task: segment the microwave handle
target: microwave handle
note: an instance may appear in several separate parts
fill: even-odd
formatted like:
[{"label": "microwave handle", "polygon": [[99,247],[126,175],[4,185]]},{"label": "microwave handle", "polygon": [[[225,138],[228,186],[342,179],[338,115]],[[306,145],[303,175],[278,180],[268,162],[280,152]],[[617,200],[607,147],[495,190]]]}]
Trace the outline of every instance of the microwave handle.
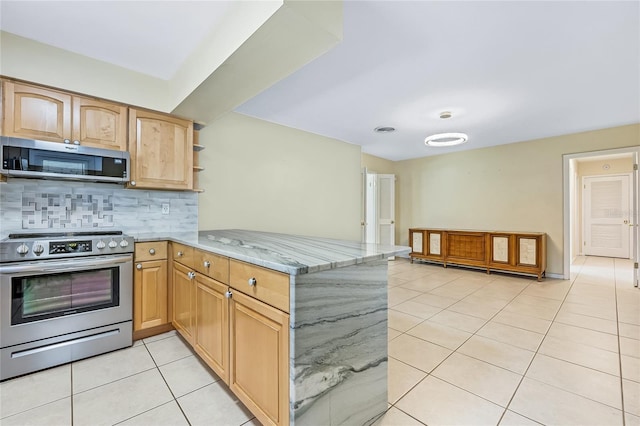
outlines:
[{"label": "microwave handle", "polygon": [[82,270],[96,269],[102,267],[116,266],[125,263],[132,262],[132,255],[107,256],[100,258],[73,259],[73,260],[61,262],[59,260],[39,262],[17,263],[0,266],[0,273],[5,274],[28,273],[53,273]]}]

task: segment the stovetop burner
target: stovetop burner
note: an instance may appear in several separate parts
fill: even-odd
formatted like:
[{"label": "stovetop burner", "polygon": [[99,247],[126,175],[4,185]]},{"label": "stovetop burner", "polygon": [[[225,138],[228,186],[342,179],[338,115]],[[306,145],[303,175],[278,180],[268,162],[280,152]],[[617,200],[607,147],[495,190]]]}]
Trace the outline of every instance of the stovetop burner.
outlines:
[{"label": "stovetop burner", "polygon": [[8,235],[8,239],[12,240],[17,239],[42,238],[55,238],[66,237],[89,236],[93,236],[97,237],[104,236],[116,236],[123,235],[123,231],[74,231],[70,232],[53,232],[31,233],[13,233]]}]

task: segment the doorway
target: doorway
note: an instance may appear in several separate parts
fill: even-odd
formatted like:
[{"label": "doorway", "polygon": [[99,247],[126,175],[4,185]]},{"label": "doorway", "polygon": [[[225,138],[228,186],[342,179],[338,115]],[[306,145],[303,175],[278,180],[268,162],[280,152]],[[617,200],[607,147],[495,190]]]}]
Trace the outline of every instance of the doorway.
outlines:
[{"label": "doorway", "polygon": [[363,209],[364,213],[363,218],[363,242],[385,245],[395,245],[395,174],[381,174],[369,172],[365,169],[363,172]]},{"label": "doorway", "polygon": [[[563,155],[564,193],[564,270],[563,279],[570,279],[570,265],[578,255],[593,255],[632,258],[634,286],[638,286],[640,275],[638,268],[638,257],[640,253],[640,241],[638,221],[638,173],[637,166],[640,155],[640,147],[631,147],[602,151],[569,154]],[[629,253],[623,252],[599,251],[609,246],[623,246],[626,238]],[[621,206],[613,206],[613,194],[619,190]],[[596,183],[596,200],[586,200],[587,196],[593,196],[593,183]],[[584,210],[593,208],[596,210],[584,214]],[[611,234],[613,223],[618,230]],[[591,227],[594,215],[596,220],[595,227]],[[627,176],[618,180],[613,176]],[[586,193],[586,185],[592,186]],[[605,227],[609,228],[609,232],[603,232]],[[623,199],[623,192],[629,194]]]},{"label": "doorway", "polygon": [[[582,196],[583,204],[582,208],[583,238],[583,254],[608,257],[623,258],[630,259],[632,242],[630,238],[632,234],[630,226],[632,200],[631,184],[631,173],[618,175],[582,176]],[[629,157],[629,167],[632,167],[632,161]]]}]

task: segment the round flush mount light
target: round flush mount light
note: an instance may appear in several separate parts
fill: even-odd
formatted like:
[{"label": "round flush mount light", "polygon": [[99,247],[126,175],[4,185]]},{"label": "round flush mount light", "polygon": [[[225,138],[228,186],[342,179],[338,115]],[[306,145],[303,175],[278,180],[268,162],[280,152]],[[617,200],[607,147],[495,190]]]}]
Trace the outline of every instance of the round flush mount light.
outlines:
[{"label": "round flush mount light", "polygon": [[442,119],[448,119],[452,117],[452,113],[449,111],[444,111],[440,113],[439,118]]},{"label": "round flush mount light", "polygon": [[440,134],[436,134],[429,136],[425,139],[425,143],[427,146],[440,147],[445,147],[459,145],[467,142],[468,138],[467,134],[463,133],[442,133]]},{"label": "round flush mount light", "polygon": [[374,130],[374,132],[379,133],[390,133],[395,131],[396,130],[394,127],[386,126],[379,126],[381,127],[376,127]]}]

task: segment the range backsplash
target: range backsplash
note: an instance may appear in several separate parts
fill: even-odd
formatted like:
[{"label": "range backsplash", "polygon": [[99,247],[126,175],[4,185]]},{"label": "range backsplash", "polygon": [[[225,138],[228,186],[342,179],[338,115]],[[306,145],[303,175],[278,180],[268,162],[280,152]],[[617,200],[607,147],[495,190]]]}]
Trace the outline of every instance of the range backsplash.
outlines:
[{"label": "range backsplash", "polygon": [[[197,233],[198,225],[198,194],[193,192],[142,190],[127,190],[120,185],[47,180],[11,179],[6,183],[0,185],[0,238],[5,238],[9,233],[28,230],[41,231],[45,229],[76,230],[116,229],[132,235],[148,232]],[[170,204],[170,214],[162,214],[162,204]]]}]

